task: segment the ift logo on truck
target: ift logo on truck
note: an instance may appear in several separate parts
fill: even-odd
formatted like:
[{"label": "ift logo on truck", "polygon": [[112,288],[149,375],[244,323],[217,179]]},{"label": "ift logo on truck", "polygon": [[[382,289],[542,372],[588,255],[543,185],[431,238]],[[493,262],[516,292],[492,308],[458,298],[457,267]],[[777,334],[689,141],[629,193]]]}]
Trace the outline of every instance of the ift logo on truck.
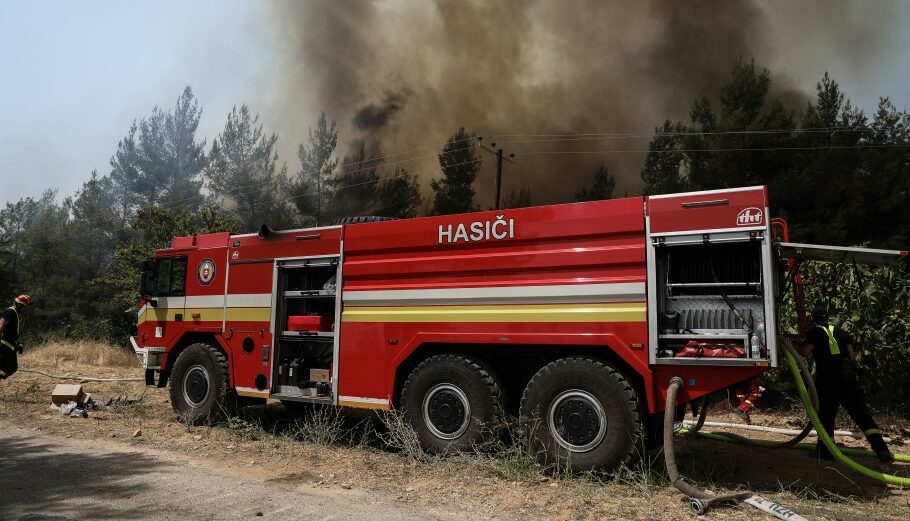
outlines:
[{"label": "ift logo on truck", "polygon": [[506,220],[504,215],[497,215],[494,220],[475,221],[468,224],[460,223],[456,226],[452,224],[438,225],[438,244],[465,242],[512,239],[515,235],[515,223],[513,217]]},{"label": "ift logo on truck", "polygon": [[740,211],[736,219],[737,226],[761,225],[763,221],[763,213],[761,209],[754,207],[749,207]]}]

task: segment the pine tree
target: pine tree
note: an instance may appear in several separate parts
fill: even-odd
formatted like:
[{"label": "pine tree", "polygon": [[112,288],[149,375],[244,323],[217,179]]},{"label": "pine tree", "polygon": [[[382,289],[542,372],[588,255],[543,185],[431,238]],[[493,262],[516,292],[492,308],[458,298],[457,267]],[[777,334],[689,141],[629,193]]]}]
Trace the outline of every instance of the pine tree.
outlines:
[{"label": "pine tree", "polygon": [[517,191],[513,189],[503,203],[503,208],[521,208],[533,206],[532,195],[530,188],[526,186],[523,186]]},{"label": "pine tree", "polygon": [[305,219],[311,216],[316,225],[325,224],[325,218],[328,208],[328,203],[331,199],[330,186],[338,160],[334,156],[337,144],[338,134],[335,121],[328,123],[324,112],[319,115],[315,129],[309,128],[307,144],[300,144],[298,151],[298,158],[300,162],[300,168],[297,179],[294,184],[294,192],[293,199],[300,215]]},{"label": "pine tree", "polygon": [[450,137],[438,157],[443,176],[440,180],[431,180],[431,187],[434,192],[434,213],[439,214],[447,214],[468,212],[475,209],[473,201],[475,193],[473,185],[481,166],[481,161],[476,154],[475,137],[473,133],[469,134],[461,128]]},{"label": "pine tree", "polygon": [[596,170],[591,188],[583,187],[580,191],[576,193],[576,201],[589,201],[611,199],[615,188],[616,182],[615,178],[609,173],[606,165],[602,162]]},{"label": "pine tree", "polygon": [[376,214],[381,216],[399,218],[408,218],[415,217],[423,200],[420,194],[420,187],[416,175],[409,174],[405,168],[396,168],[395,173],[390,177],[380,180],[378,187],[378,192]]},{"label": "pine tree", "polygon": [[235,204],[239,224],[242,230],[247,231],[258,229],[264,223],[276,228],[287,222],[290,214],[286,196],[289,189],[286,174],[286,166],[278,167],[277,134],[265,135],[258,115],[253,116],[245,104],[238,109],[236,105],[229,114],[224,130],[214,141],[209,156],[210,163],[207,172],[211,191],[217,197]]},{"label": "pine tree", "polygon": [[369,152],[365,141],[360,141],[355,147],[353,153],[344,159],[338,173],[330,182],[332,190],[328,214],[334,219],[352,216],[372,214],[376,212],[379,179],[378,168],[380,164],[378,151]]},{"label": "pine tree", "polygon": [[190,87],[186,87],[176,103],[173,111],[165,111],[155,106],[150,116],[133,122],[126,136],[119,142],[117,151],[111,159],[111,179],[118,197],[117,206],[122,222],[126,222],[138,207],[144,205],[162,204],[175,205],[192,210],[202,205],[202,173],[206,165],[205,142],[196,142],[196,135],[201,111]]},{"label": "pine tree", "polygon": [[647,195],[652,195],[685,191],[688,189],[688,182],[683,173],[685,157],[679,150],[682,146],[682,141],[677,134],[685,129],[681,123],[674,124],[667,119],[661,127],[657,127],[653,138],[649,144],[644,166],[642,168],[641,177],[644,184],[643,193]]}]

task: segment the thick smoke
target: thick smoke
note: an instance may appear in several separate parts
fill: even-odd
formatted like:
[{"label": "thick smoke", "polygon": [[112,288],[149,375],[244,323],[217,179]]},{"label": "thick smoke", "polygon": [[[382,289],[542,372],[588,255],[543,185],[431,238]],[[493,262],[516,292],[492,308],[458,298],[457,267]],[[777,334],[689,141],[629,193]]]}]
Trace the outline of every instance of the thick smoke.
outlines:
[{"label": "thick smoke", "polygon": [[[580,185],[589,183],[597,165],[603,160],[617,178],[617,194],[640,192],[640,168],[649,137],[595,139],[553,140],[552,134],[648,133],[665,119],[687,119],[691,102],[698,96],[713,96],[737,59],[754,60],[759,65],[773,67],[798,49],[778,47],[775,37],[778,17],[825,14],[827,25],[849,34],[850,10],[827,7],[827,1],[775,15],[775,5],[752,2],[655,0],[638,2],[585,0],[527,1],[445,0],[441,1],[325,1],[277,3],[273,13],[278,38],[284,43],[276,102],[269,115],[287,139],[302,135],[321,110],[340,123],[343,149],[366,141],[386,154],[429,147],[409,156],[394,156],[387,163],[413,157],[424,159],[400,163],[426,180],[440,174],[433,154],[460,125],[500,144],[518,157],[504,168],[503,192],[529,185],[536,203],[568,202]],[[492,206],[493,161],[486,161],[477,184],[480,207]],[[776,87],[795,108],[803,107],[807,97],[786,78],[774,76]],[[869,52],[877,46],[866,42],[861,52]],[[795,31],[801,26],[789,19],[785,22]],[[873,16],[887,21],[887,12]]]}]

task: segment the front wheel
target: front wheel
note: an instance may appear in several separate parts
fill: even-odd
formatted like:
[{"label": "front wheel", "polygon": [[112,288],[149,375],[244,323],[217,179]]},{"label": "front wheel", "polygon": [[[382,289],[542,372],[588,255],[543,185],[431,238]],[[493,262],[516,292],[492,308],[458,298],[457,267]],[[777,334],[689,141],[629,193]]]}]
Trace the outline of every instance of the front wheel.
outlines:
[{"label": "front wheel", "polygon": [[189,346],[182,351],[174,364],[169,385],[171,405],[184,421],[195,424],[222,415],[227,409],[228,381],[227,372],[228,368],[226,357],[214,347],[204,343],[197,343]]},{"label": "front wheel", "polygon": [[575,471],[599,470],[608,472],[616,470],[632,458],[642,435],[642,420],[636,391],[620,372],[602,361],[586,358],[567,358],[555,361],[542,368],[534,375],[523,393],[520,409],[520,417],[531,433],[540,463],[550,469],[562,467]]}]

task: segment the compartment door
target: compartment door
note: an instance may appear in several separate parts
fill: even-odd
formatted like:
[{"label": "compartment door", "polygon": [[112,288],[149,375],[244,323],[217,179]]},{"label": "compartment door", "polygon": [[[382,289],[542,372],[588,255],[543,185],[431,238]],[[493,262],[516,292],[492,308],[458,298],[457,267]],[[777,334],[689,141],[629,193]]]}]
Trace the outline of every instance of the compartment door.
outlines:
[{"label": "compartment door", "polygon": [[855,247],[844,247],[782,242],[775,245],[781,258],[787,259],[870,265],[879,266],[894,265],[907,257],[908,251],[889,250]]},{"label": "compartment door", "polygon": [[649,196],[647,200],[648,216],[650,223],[650,236],[656,236],[675,234],[690,234],[761,230],[765,230],[768,222],[767,193],[764,186],[664,195]]}]

